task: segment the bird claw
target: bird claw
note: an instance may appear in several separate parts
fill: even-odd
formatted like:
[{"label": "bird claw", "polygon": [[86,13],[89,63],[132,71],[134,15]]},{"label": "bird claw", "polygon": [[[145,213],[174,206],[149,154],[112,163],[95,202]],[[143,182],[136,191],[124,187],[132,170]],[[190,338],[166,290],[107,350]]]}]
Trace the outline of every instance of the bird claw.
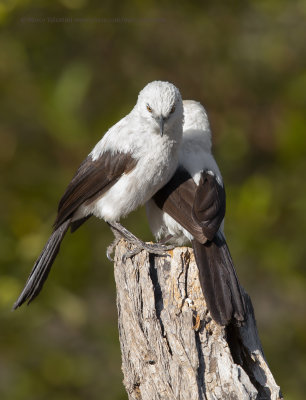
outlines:
[{"label": "bird claw", "polygon": [[125,228],[121,224],[117,222],[108,223],[115,236],[115,239],[112,244],[108,246],[107,251],[107,256],[109,260],[113,261],[111,257],[115,247],[121,238],[124,238],[127,242],[133,246],[133,248],[125,253],[122,258],[122,260],[124,263],[127,259],[132,257],[144,250],[152,254],[159,256],[169,257],[171,255],[167,251],[171,250],[175,247],[171,245],[166,245],[162,243],[146,243],[139,239]]},{"label": "bird claw", "polygon": [[139,253],[143,250],[155,255],[158,256],[168,257],[171,256],[167,251],[173,250],[174,246],[167,245],[163,245],[159,243],[147,243],[143,242],[140,244],[134,245],[134,249],[127,251],[123,256],[121,261],[126,262],[127,259],[131,258]]},{"label": "bird claw", "polygon": [[107,248],[106,254],[108,259],[110,259],[108,260],[112,262],[115,260],[112,257],[112,255],[116,246],[120,240],[117,236],[114,240]]},{"label": "bird claw", "polygon": [[112,254],[114,250],[114,247],[111,245],[107,247],[107,249],[106,254],[109,261],[113,262],[115,260],[112,258]]}]

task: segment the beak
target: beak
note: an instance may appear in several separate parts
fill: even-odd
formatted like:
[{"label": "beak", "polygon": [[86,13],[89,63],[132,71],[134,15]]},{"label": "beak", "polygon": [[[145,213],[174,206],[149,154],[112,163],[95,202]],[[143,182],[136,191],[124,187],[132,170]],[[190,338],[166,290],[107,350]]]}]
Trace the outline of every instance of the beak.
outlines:
[{"label": "beak", "polygon": [[158,119],[158,123],[160,128],[160,134],[162,138],[164,131],[164,119],[162,116]]}]

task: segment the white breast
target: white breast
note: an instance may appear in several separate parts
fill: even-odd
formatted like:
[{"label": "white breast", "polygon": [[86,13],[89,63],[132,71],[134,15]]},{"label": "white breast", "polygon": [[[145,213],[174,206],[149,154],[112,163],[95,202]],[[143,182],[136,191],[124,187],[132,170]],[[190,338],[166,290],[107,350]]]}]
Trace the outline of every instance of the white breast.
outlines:
[{"label": "white breast", "polygon": [[[151,134],[146,140],[145,133],[140,144],[137,148],[137,141],[142,134],[138,132],[134,141],[132,132],[129,139],[133,142],[133,146],[129,147],[133,149],[133,157],[138,160],[136,167],[127,174],[123,174],[119,180],[105,193],[98,199],[88,205],[82,205],[75,215],[75,219],[85,215],[92,214],[109,222],[117,221],[146,202],[162,187],[168,182],[178,166],[178,143],[166,136]],[[124,151],[125,143],[116,145],[119,150]],[[104,147],[107,151],[110,148],[108,144]],[[97,156],[103,157],[103,152]]]}]

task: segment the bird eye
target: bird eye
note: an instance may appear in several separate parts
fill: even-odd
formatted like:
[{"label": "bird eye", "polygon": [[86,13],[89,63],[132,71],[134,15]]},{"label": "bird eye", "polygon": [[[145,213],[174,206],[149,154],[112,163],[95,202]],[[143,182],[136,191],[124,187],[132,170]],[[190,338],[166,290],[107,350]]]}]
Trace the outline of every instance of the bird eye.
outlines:
[{"label": "bird eye", "polygon": [[175,110],[175,105],[173,105],[170,111],[171,115]]},{"label": "bird eye", "polygon": [[152,109],[147,103],[146,107],[149,112],[152,113]]}]

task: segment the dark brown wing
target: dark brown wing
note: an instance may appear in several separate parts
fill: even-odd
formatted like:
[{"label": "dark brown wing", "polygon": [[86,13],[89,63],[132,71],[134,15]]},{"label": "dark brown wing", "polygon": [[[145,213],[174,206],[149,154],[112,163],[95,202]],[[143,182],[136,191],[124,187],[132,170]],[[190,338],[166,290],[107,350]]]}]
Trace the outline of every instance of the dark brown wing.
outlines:
[{"label": "dark brown wing", "polygon": [[122,175],[129,172],[136,166],[137,162],[129,153],[113,153],[109,151],[104,153],[96,160],[92,160],[91,154],[86,158],[80,166],[72,180],[69,184],[64,194],[59,203],[58,210],[58,214],[53,228],[56,229],[65,221],[77,210],[79,206],[86,202],[89,203],[100,196],[113,185],[115,184]]},{"label": "dark brown wing", "polygon": [[210,240],[212,240],[219,229],[220,225],[224,219],[225,213],[226,198],[224,186],[219,184],[214,176],[206,171],[202,172],[200,181],[195,194],[192,213],[193,218],[200,224],[206,237]]},{"label": "dark brown wing", "polygon": [[189,173],[182,167],[179,167],[170,181],[161,189],[155,194],[153,198],[158,207],[168,214],[173,218],[197,239],[201,243],[205,243],[207,239],[204,235],[202,228],[199,223],[195,220],[192,214],[194,200],[197,189],[196,185]]},{"label": "dark brown wing", "polygon": [[180,166],[172,178],[153,198],[158,207],[168,214],[173,218],[189,232],[191,233],[198,242],[204,243],[208,240],[212,240],[219,228],[225,214],[225,192],[224,187],[218,184],[215,177],[205,171],[203,172],[198,187],[195,183],[190,175],[184,168]]},{"label": "dark brown wing", "polygon": [[227,325],[232,321],[239,325],[245,318],[245,307],[242,292],[227,245],[222,233],[218,231],[225,214],[225,191],[223,186],[219,185],[215,177],[206,171],[202,172],[198,187],[194,182],[190,175],[184,168],[180,167],[172,178],[153,198],[157,206],[172,217],[195,237],[192,244],[197,265],[199,269],[199,276],[202,289],[208,307],[214,320],[221,325]]}]

